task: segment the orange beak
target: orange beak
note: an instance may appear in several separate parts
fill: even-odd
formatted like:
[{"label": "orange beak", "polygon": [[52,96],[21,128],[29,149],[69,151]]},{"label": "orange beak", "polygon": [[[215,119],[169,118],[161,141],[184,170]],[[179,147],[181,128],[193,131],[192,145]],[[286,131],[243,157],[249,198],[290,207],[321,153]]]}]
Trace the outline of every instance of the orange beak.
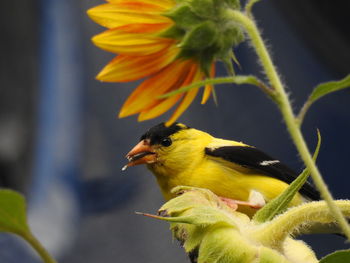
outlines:
[{"label": "orange beak", "polygon": [[125,157],[129,160],[128,164],[124,166],[122,170],[124,170],[128,167],[137,165],[142,164],[150,164],[156,162],[156,153],[155,153],[153,148],[150,144],[150,140],[146,139],[139,142]]}]

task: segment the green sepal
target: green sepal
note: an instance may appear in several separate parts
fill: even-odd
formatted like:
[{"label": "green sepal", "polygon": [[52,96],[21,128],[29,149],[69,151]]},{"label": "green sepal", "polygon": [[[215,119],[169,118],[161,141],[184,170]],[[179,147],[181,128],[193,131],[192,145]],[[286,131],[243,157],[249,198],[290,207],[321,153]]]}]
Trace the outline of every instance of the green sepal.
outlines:
[{"label": "green sepal", "polygon": [[212,46],[207,48],[203,50],[187,49],[182,49],[177,57],[177,58],[181,59],[182,58],[187,59],[191,59],[191,58],[198,62],[202,71],[205,75],[207,77],[209,77],[212,64],[213,63],[214,63],[215,54],[215,50]]},{"label": "green sepal", "polygon": [[222,35],[223,35],[224,44],[228,45],[231,44],[231,46],[236,46],[245,40],[244,34],[242,29],[238,26],[233,26],[232,24],[232,26],[225,30]]},{"label": "green sepal", "polygon": [[241,5],[240,4],[240,0],[225,0],[226,3],[233,9],[238,9],[236,10],[240,9]]},{"label": "green sepal", "polygon": [[175,25],[158,35],[161,37],[174,39],[179,40],[181,40],[185,34],[185,30]]},{"label": "green sepal", "polygon": [[227,4],[228,7],[232,9],[239,10],[241,6],[240,4],[240,0],[213,0],[214,4],[218,6],[222,6],[223,3]]},{"label": "green sepal", "polygon": [[[244,36],[243,32],[240,27],[237,27],[233,25],[229,25],[231,26],[225,29],[220,32],[215,44],[216,49],[215,54],[216,59],[218,59],[224,61],[228,59],[232,58],[232,48],[244,41]],[[238,64],[236,59],[235,63],[236,62]]]},{"label": "green sepal", "polygon": [[[213,263],[246,262],[261,262],[256,259],[258,258],[256,248],[236,230],[228,227],[214,227],[210,229],[206,229],[206,234],[203,238],[200,244],[198,256],[198,262]],[[275,263],[273,260],[271,263]]]},{"label": "green sepal", "polygon": [[201,69],[207,77],[210,77],[211,66],[212,66],[215,56],[215,53],[211,50],[213,50],[213,47],[209,47],[201,52],[199,58],[199,62]]},{"label": "green sepal", "polygon": [[220,31],[220,36],[217,41],[218,51],[217,57],[221,59],[226,57],[230,54],[227,53],[232,50],[232,46],[233,48],[245,40],[243,32],[240,27],[233,25],[229,25],[231,26],[227,28],[221,32]]},{"label": "green sepal", "polygon": [[237,65],[240,67],[241,67],[241,66],[237,58],[232,50],[231,51],[230,56],[232,61]]},{"label": "green sepal", "polygon": [[[224,11],[228,8],[240,8],[239,1],[233,0],[185,0],[178,1],[176,6],[164,15],[170,18],[174,21],[174,25],[160,36],[179,40],[178,46],[181,50],[177,58],[193,59],[199,62],[201,69],[208,78],[213,61],[220,60],[227,62],[232,56],[232,48],[236,46],[244,40],[244,35],[242,29],[238,25],[227,19]],[[230,73],[234,72],[231,68]]]},{"label": "green sepal", "polygon": [[215,18],[216,12],[216,7],[214,4],[213,0],[192,0],[191,3],[191,7],[194,13],[198,15],[199,17],[208,18]]},{"label": "green sepal", "polygon": [[182,29],[189,29],[198,24],[202,23],[205,20],[198,16],[192,11],[191,7],[187,4],[182,4],[172,9],[168,12],[163,14],[165,16],[170,18],[175,22],[176,26]]},{"label": "green sepal", "polygon": [[228,57],[222,60],[225,66],[227,71],[230,76],[234,76],[235,74],[235,72],[232,61],[231,62],[231,57]]},{"label": "green sepal", "polygon": [[212,45],[217,38],[218,34],[218,32],[216,28],[216,25],[211,21],[207,21],[197,25],[187,32],[183,39],[179,45],[182,49],[193,50],[203,50]]}]

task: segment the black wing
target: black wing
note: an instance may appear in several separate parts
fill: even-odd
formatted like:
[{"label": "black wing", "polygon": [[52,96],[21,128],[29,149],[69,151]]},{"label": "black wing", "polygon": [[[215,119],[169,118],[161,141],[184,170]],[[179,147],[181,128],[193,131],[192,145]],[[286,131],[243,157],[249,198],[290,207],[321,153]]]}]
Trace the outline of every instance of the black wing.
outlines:
[{"label": "black wing", "polygon": [[[223,146],[221,147],[212,149],[210,148],[205,148],[205,153],[208,155],[221,158],[227,161],[229,161],[247,168],[255,170],[264,174],[271,177],[276,178],[289,184],[299,175],[278,160],[273,158],[261,151],[253,147],[237,146]],[[300,190],[299,192],[304,196],[309,198],[313,200],[319,200],[320,196],[319,192],[307,181]]]}]

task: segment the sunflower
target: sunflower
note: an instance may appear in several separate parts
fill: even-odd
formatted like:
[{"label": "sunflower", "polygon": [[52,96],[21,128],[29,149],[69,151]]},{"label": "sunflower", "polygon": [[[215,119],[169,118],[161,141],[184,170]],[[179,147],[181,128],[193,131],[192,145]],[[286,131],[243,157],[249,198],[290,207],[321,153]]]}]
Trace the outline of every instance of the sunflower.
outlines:
[{"label": "sunflower", "polygon": [[[142,121],[154,118],[164,113],[178,103],[177,107],[167,123],[169,125],[177,120],[180,116],[189,106],[197,95],[199,88],[192,89],[187,92],[163,99],[158,98],[162,95],[193,83],[215,75],[215,60],[223,53],[232,47],[232,41],[224,46],[217,43],[223,43],[225,39],[219,38],[215,23],[206,20],[208,14],[197,14],[194,7],[189,5],[190,1],[160,0],[108,0],[107,3],[91,8],[88,12],[90,18],[107,29],[106,31],[93,37],[92,40],[95,45],[104,50],[117,54],[115,58],[101,70],[97,76],[98,80],[110,82],[128,82],[143,79],[142,83],[132,92],[120,110],[119,117],[126,117],[131,115],[138,114],[138,120]],[[205,85],[201,103],[205,104],[213,91],[212,85]]]}]

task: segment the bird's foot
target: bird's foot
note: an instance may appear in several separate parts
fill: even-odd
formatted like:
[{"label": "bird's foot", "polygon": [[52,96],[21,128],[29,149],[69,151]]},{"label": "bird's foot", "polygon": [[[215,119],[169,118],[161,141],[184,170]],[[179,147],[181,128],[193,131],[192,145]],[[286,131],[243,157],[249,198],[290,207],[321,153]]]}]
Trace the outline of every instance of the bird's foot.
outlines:
[{"label": "bird's foot", "polygon": [[232,209],[236,211],[239,205],[246,206],[247,206],[254,209],[259,209],[263,207],[266,203],[264,198],[260,192],[253,190],[251,190],[248,201],[244,201],[231,199],[223,197],[220,197],[221,200],[228,206]]}]

